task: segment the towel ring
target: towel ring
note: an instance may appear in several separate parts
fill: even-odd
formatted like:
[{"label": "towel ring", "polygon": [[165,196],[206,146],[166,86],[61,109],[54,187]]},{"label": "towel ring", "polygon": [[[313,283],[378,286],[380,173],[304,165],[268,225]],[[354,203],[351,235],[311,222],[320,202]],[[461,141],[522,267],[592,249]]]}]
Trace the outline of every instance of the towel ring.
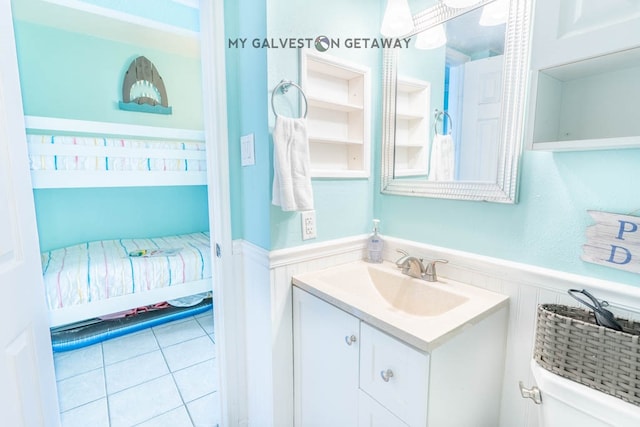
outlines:
[{"label": "towel ring", "polygon": [[303,99],[305,104],[305,108],[303,117],[306,118],[308,110],[308,102],[305,94],[302,88],[297,84],[292,81],[282,80],[278,84],[274,89],[272,93],[271,99],[271,103],[272,109],[276,117],[278,117],[278,113],[276,111],[274,102],[274,98],[278,90],[280,90],[280,93],[285,94],[289,91],[289,87],[293,86],[298,89]]},{"label": "towel ring", "polygon": [[[435,135],[438,135],[437,127],[437,123],[439,119],[443,116],[448,120],[449,127],[448,134],[451,134],[451,131],[453,127],[453,123],[451,118],[448,112],[435,109],[434,114],[434,131]],[[444,131],[444,121],[443,123],[443,133]]]}]

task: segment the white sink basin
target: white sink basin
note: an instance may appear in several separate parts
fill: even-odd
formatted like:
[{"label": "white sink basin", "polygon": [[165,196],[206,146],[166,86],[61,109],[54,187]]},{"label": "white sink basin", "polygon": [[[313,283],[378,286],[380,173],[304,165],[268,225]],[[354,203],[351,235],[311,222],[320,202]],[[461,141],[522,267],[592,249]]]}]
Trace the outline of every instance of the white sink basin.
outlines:
[{"label": "white sink basin", "polygon": [[469,298],[449,291],[435,283],[433,284],[404,275],[393,274],[382,269],[370,267],[368,271],[369,278],[380,295],[393,307],[410,315],[425,316],[438,316],[466,302]]},{"label": "white sink basin", "polygon": [[318,271],[295,275],[292,280],[294,285],[313,294],[394,336],[425,351],[429,351],[452,336],[458,331],[507,305],[508,297],[476,287],[445,279],[433,283],[403,275],[395,265],[390,263],[374,264],[359,261]]}]

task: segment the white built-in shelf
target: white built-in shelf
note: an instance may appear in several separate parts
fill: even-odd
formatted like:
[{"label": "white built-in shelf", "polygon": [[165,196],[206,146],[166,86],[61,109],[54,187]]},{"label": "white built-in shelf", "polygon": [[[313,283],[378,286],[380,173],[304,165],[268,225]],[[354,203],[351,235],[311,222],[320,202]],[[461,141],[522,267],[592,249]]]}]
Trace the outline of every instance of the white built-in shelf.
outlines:
[{"label": "white built-in shelf", "polygon": [[529,135],[532,150],[556,151],[640,148],[640,121],[637,113],[640,109],[640,85],[637,80],[640,73],[640,47],[536,71],[536,80],[532,84],[532,108],[534,112]]},{"label": "white built-in shelf", "polygon": [[126,43],[138,45],[195,58],[200,56],[200,36],[198,32],[171,25],[88,3],[80,0],[20,0],[13,2],[14,16],[18,20],[30,22]]},{"label": "white built-in shelf", "polygon": [[640,104],[640,6],[637,2],[616,1],[606,2],[606,8],[598,2],[572,2],[540,1],[535,3],[535,15],[544,19],[534,19],[531,59],[531,89],[526,138],[528,147],[533,150],[558,151],[640,148],[640,121],[638,115]]},{"label": "white built-in shelf", "polygon": [[370,173],[370,68],[311,50],[301,52],[302,77],[301,81],[308,103],[308,113],[307,117],[310,151],[312,177],[341,178],[357,178],[368,177]]},{"label": "white built-in shelf", "polygon": [[394,176],[408,176],[426,175],[428,158],[429,142],[430,108],[430,83],[426,81],[407,77],[398,77],[397,84],[395,154]]},{"label": "white built-in shelf", "polygon": [[307,97],[309,104],[309,106],[314,107],[332,110],[346,112],[355,112],[363,110],[363,105],[352,104],[335,100],[327,99],[322,99],[309,96]]},{"label": "white built-in shelf", "polygon": [[309,135],[308,137],[309,141],[315,143],[330,144],[347,145],[351,144],[356,145],[362,145],[363,143],[362,139],[357,139],[337,138]]},{"label": "white built-in shelf", "polygon": [[425,117],[424,113],[420,114],[408,112],[398,111],[396,111],[396,119],[401,120],[409,121],[414,120],[421,120],[425,118]]}]

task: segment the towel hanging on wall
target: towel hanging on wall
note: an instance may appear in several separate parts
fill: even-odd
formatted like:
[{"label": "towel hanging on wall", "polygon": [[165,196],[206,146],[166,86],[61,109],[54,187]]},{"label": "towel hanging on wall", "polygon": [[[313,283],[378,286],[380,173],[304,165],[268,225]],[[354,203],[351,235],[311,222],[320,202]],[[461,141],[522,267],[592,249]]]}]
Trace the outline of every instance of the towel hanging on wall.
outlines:
[{"label": "towel hanging on wall", "polygon": [[430,172],[429,179],[435,181],[454,181],[454,168],[455,162],[454,143],[450,134],[443,135],[441,134],[436,134],[432,142],[432,147],[430,159]]},{"label": "towel hanging on wall", "polygon": [[275,126],[273,132],[274,154],[273,153],[274,171],[272,204],[281,207],[283,211],[302,211],[314,209],[308,138],[307,137],[306,118],[292,118],[276,115]]}]

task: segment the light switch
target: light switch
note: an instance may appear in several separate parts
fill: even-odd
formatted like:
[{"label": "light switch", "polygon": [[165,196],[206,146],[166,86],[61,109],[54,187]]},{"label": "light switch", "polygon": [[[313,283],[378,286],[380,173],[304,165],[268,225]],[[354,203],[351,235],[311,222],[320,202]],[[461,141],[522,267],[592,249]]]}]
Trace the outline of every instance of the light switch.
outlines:
[{"label": "light switch", "polygon": [[244,166],[255,165],[255,155],[254,138],[254,134],[252,133],[250,134],[241,136],[240,140],[241,144],[241,165]]}]

